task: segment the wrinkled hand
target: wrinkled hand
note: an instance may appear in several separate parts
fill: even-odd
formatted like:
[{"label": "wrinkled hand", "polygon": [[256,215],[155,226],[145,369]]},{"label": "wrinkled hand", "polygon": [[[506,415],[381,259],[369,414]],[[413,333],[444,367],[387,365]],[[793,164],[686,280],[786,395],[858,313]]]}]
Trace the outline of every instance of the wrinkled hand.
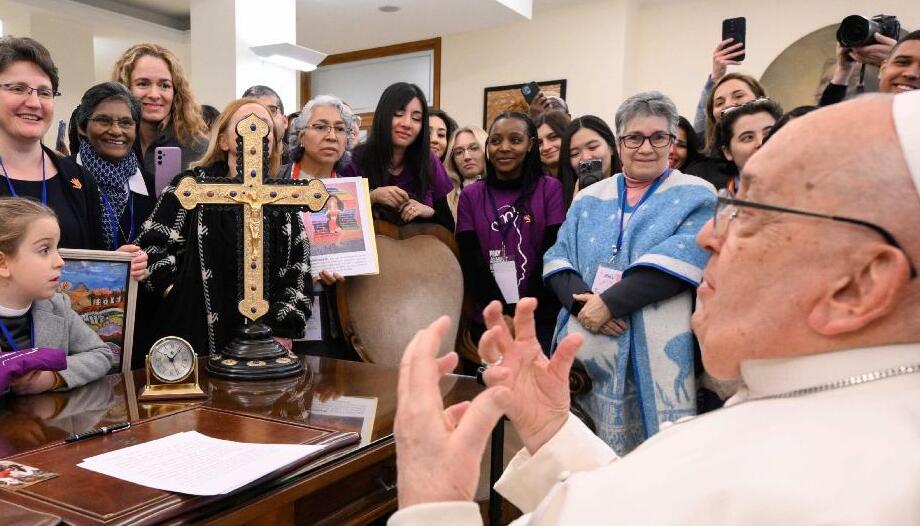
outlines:
[{"label": "wrinkled hand", "polygon": [[51,389],[55,382],[55,377],[53,371],[32,371],[13,380],[10,385],[11,390],[17,394],[24,395],[42,393]]},{"label": "wrinkled hand", "polygon": [[395,186],[386,186],[377,188],[371,191],[370,196],[372,203],[386,206],[395,210],[401,210],[409,200],[409,195],[404,189]]},{"label": "wrinkled hand", "polygon": [[336,284],[337,283],[343,283],[345,280],[344,276],[340,273],[327,270],[321,270],[318,275],[314,278],[314,282],[319,282],[328,287]]},{"label": "wrinkled hand", "polygon": [[878,67],[889,57],[897,41],[877,32],[874,36],[877,43],[857,48],[852,49],[853,56],[857,62],[872,65]]},{"label": "wrinkled hand", "polygon": [[616,318],[612,318],[608,322],[602,325],[599,332],[604,335],[614,337],[619,336],[627,330],[628,326],[628,321],[623,319]]},{"label": "wrinkled hand", "polygon": [[431,218],[435,214],[434,209],[413,199],[409,199],[400,212],[400,215],[403,221],[408,222],[420,217],[425,218]]},{"label": "wrinkled hand", "polygon": [[470,402],[463,402],[444,409],[438,380],[457,365],[458,355],[452,352],[441,358],[435,357],[449,326],[449,319],[445,316],[418,332],[407,347],[401,361],[398,385],[398,405],[394,425],[397,452],[398,496],[400,508],[431,502],[472,500],[478,483],[480,462],[490,435],[501,416],[511,394],[505,387],[489,387]]},{"label": "wrinkled hand", "polygon": [[729,38],[718,43],[712,54],[712,65],[711,78],[713,82],[717,81],[727,73],[727,67],[730,65],[739,65],[742,63],[736,59],[745,53],[744,42],[740,42],[731,44],[735,39]]},{"label": "wrinkled hand", "polygon": [[131,244],[118,247],[117,251],[121,252],[130,253],[134,256],[131,262],[131,277],[136,281],[143,281],[147,276],[147,268],[148,256],[146,252],[141,250],[139,246]]},{"label": "wrinkled hand", "polygon": [[537,301],[533,298],[524,298],[517,305],[514,320],[515,334],[513,338],[506,327],[501,312],[501,303],[492,301],[483,312],[488,329],[481,338],[479,346],[479,355],[487,363],[496,363],[500,358],[501,362],[486,369],[482,377],[488,387],[505,387],[510,390],[510,400],[505,408],[505,413],[514,426],[528,451],[533,454],[558,432],[568,417],[570,406],[569,373],[577,351],[582,342],[582,336],[571,333],[559,343],[551,360],[545,356],[536,337],[534,317]]},{"label": "wrinkled hand", "polygon": [[580,323],[589,331],[593,333],[598,333],[602,327],[611,320],[612,315],[600,296],[589,292],[590,293],[573,294],[573,298],[577,301],[584,302],[584,305],[579,312],[577,318]]}]

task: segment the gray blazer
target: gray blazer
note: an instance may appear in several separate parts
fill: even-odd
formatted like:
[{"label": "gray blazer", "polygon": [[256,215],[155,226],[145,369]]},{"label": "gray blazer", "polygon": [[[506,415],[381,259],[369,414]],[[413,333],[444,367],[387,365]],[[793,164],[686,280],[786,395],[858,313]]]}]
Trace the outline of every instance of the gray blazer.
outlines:
[{"label": "gray blazer", "polygon": [[34,347],[66,349],[67,353],[67,368],[59,373],[66,382],[68,389],[78,387],[93,381],[106,375],[112,366],[113,354],[109,348],[92,329],[87,326],[79,315],[72,310],[69,297],[61,293],[56,293],[50,299],[34,301],[32,309],[35,337]]}]

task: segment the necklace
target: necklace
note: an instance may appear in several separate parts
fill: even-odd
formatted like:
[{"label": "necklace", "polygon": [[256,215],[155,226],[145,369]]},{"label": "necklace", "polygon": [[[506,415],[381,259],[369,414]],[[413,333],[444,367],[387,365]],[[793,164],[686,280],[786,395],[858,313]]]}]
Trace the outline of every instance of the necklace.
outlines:
[{"label": "necklace", "polygon": [[786,392],[750,399],[746,401],[754,401],[771,399],[790,398],[843,388],[861,384],[874,382],[904,375],[920,373],[920,364],[912,364],[895,367],[852,376],[844,379]]}]

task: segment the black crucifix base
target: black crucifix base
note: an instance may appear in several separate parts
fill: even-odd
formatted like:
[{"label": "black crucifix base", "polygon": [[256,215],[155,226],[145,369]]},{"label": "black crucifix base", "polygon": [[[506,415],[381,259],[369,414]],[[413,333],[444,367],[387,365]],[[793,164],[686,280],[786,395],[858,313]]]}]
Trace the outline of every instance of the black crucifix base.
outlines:
[{"label": "black crucifix base", "polygon": [[272,339],[271,329],[263,323],[257,322],[241,326],[235,339],[230,342],[221,354],[212,355],[208,361],[207,370],[210,376],[243,380],[269,380],[285,378],[303,374],[305,370],[304,363],[295,355],[289,352]]}]

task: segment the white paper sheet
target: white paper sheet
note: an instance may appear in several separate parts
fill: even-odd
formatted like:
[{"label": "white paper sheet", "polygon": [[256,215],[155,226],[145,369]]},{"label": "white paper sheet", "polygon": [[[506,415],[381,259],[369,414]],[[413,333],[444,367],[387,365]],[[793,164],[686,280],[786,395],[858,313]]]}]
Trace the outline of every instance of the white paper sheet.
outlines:
[{"label": "white paper sheet", "polygon": [[194,431],[189,431],[84,459],[79,467],[141,485],[166,491],[196,495],[216,495],[228,493],[244,486],[272,472],[294,463],[325,446],[290,444],[254,444],[215,439]]}]

